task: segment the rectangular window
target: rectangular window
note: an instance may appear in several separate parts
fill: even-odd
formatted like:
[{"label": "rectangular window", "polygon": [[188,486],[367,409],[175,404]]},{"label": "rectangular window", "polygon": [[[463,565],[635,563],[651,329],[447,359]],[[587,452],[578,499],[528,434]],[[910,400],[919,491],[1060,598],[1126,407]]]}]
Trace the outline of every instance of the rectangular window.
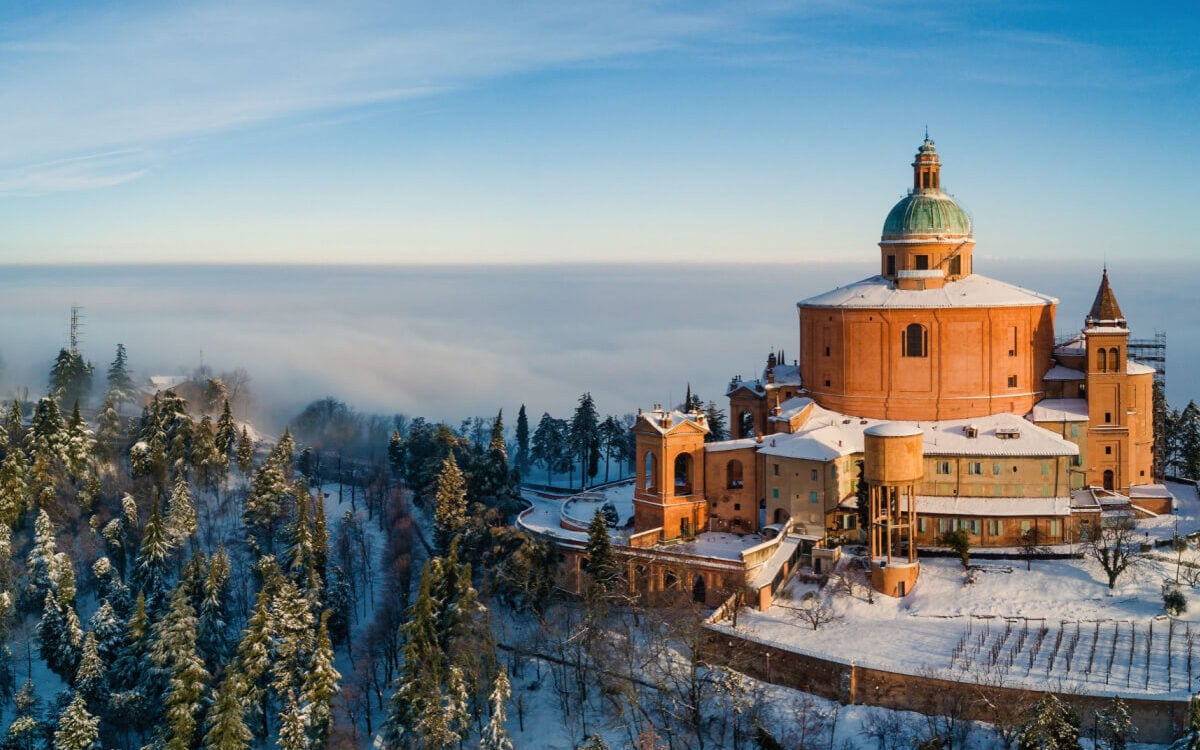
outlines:
[{"label": "rectangular window", "polygon": [[734,503],[733,508],[736,511],[740,511],[740,503]]},{"label": "rectangular window", "polygon": [[938,461],[937,464],[937,473],[940,474],[947,475],[951,473],[951,465],[949,461]]},{"label": "rectangular window", "polygon": [[817,481],[819,478],[819,473],[818,469],[813,468],[810,472],[810,479],[813,481]]},{"label": "rectangular window", "polygon": [[982,475],[982,462],[968,462],[968,474],[975,475]]},{"label": "rectangular window", "polygon": [[918,517],[917,529],[919,533],[925,533],[927,528],[927,519],[923,517]]},{"label": "rectangular window", "polygon": [[1041,466],[1041,472],[1043,476],[1048,476],[1050,473],[1050,464],[1047,462],[1043,462]]},{"label": "rectangular window", "polygon": [[886,256],[886,275],[891,276],[895,276],[896,272],[896,258],[894,254],[890,254]]},{"label": "rectangular window", "polygon": [[950,259],[948,269],[948,276],[957,276],[961,275],[961,256],[955,255]]},{"label": "rectangular window", "polygon": [[993,467],[992,471],[993,475],[999,475],[1001,472],[1001,463],[993,463]]},{"label": "rectangular window", "polygon": [[1107,455],[1111,455],[1112,453],[1112,447],[1110,444],[1109,446],[1105,446],[1105,454]]},{"label": "rectangular window", "polygon": [[993,519],[988,521],[988,532],[989,536],[993,537],[1000,536],[1002,527],[1001,521]]},{"label": "rectangular window", "polygon": [[1111,423],[1112,419],[1111,412],[1105,412],[1104,421],[1104,423],[1108,424]]},{"label": "rectangular window", "polygon": [[1055,519],[1049,522],[1049,530],[1051,537],[1056,538],[1060,535],[1060,521]]},{"label": "rectangular window", "polygon": [[824,347],[824,356],[829,357],[831,353],[831,350],[829,346],[825,346],[827,347]]},{"label": "rectangular window", "polygon": [[981,522],[978,520],[970,520],[968,523],[969,532],[973,535],[979,535]]},{"label": "rectangular window", "polygon": [[773,465],[773,475],[776,476],[780,476],[780,465],[776,463],[774,464]]},{"label": "rectangular window", "polygon": [[1017,388],[1017,375],[1010,375],[1008,378],[1008,388]]},{"label": "rectangular window", "polygon": [[1070,438],[1079,438],[1079,428],[1078,424],[1071,424],[1070,429]]},{"label": "rectangular window", "polygon": [[809,495],[809,500],[811,504],[817,504],[819,501],[819,496],[817,491],[811,491]]},{"label": "rectangular window", "polygon": [[1024,520],[1020,522],[1020,528],[1022,533],[1028,532],[1031,528],[1031,524],[1029,520]]},{"label": "rectangular window", "polygon": [[929,270],[929,255],[915,255],[915,270]]},{"label": "rectangular window", "polygon": [[939,533],[944,533],[949,530],[949,523],[947,519],[938,519],[937,528]]},{"label": "rectangular window", "polygon": [[773,488],[772,491],[772,496],[775,500],[779,498],[779,489],[777,488]]}]

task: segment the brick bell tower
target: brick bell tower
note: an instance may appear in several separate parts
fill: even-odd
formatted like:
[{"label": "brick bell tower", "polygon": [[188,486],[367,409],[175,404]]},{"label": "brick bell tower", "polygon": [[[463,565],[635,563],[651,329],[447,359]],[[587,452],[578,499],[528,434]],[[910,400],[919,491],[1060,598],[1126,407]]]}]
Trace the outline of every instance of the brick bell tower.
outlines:
[{"label": "brick bell tower", "polygon": [[666,411],[656,405],[654,410],[639,413],[637,421],[632,429],[636,442],[636,480],[634,496],[635,534],[660,528],[660,540],[690,538],[708,527],[708,512],[704,483],[704,440],[709,431],[703,412]]}]

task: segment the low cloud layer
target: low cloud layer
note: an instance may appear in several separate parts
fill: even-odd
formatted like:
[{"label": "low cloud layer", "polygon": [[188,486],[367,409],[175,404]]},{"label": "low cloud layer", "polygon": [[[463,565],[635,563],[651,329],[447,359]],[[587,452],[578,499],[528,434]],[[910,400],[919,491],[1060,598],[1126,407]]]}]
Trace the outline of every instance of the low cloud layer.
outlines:
[{"label": "low cloud layer", "polygon": [[[312,399],[332,395],[360,409],[452,421],[527,404],[532,420],[545,411],[566,417],[583,391],[592,391],[603,413],[625,413],[660,402],[680,402],[688,382],[699,395],[724,405],[723,393],[731,375],[757,376],[770,349],[783,347],[790,361],[799,353],[795,301],[867,275],[860,264],[665,266],[432,267],[150,267],[6,268],[0,276],[0,376],[6,396],[24,385],[35,395],[43,389],[53,356],[66,342],[71,304],[84,306],[83,353],[96,364],[101,380],[118,342],[124,343],[138,376],[187,373],[203,361],[216,371],[245,367],[261,413],[284,419]],[[1170,331],[1170,401],[1180,406],[1200,391],[1200,328],[1183,303],[1188,291],[1170,282],[1110,268],[1115,290],[1137,336],[1150,336],[1156,328]],[[1060,296],[1058,333],[1077,331],[1098,282],[1098,269],[1063,266],[1038,270],[979,259],[990,275]],[[1194,270],[1178,269],[1175,278],[1195,278]]]}]

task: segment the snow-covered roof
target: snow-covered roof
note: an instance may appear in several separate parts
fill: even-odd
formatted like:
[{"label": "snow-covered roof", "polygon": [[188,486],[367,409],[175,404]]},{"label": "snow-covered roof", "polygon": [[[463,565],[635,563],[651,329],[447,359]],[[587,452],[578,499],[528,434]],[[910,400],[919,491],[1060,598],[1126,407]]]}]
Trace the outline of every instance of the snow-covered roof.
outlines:
[{"label": "snow-covered roof", "polygon": [[705,452],[721,452],[755,447],[758,441],[754,438],[739,439],[708,443],[705,444]]},{"label": "snow-covered roof", "polygon": [[1126,362],[1126,369],[1129,374],[1139,375],[1148,374],[1152,374],[1156,372],[1155,368],[1131,360]]},{"label": "snow-covered roof", "polygon": [[1048,371],[1043,377],[1044,380],[1051,381],[1076,381],[1083,380],[1087,377],[1084,372],[1060,365],[1056,365]]},{"label": "snow-covered roof", "polygon": [[907,309],[930,308],[1033,306],[1059,303],[1056,298],[973,273],[957,281],[948,282],[941,288],[921,290],[899,290],[883,276],[873,276],[855,283],[797,302],[798,307],[886,308]]},{"label": "snow-covered roof", "polygon": [[774,385],[794,385],[798,386],[802,383],[798,365],[791,365],[780,363],[775,366],[771,371]]},{"label": "snow-covered roof", "polygon": [[1070,514],[1072,500],[1068,497],[981,497],[916,495],[917,513],[922,514],[992,517],[1066,516]]},{"label": "snow-covered roof", "polygon": [[644,412],[639,415],[640,422],[649,425],[662,434],[666,434],[677,429],[687,422],[706,433],[709,432],[706,416],[701,412],[692,412],[686,413],[676,410],[666,411],[660,408]]},{"label": "snow-covered roof", "polygon": [[1059,354],[1071,356],[1081,356],[1086,354],[1086,347],[1080,334],[1071,339],[1055,347],[1054,351]]},{"label": "snow-covered roof", "polygon": [[[1079,450],[1077,445],[1048,430],[1030,423],[1021,417],[1010,413],[1000,413],[989,416],[929,423],[915,423],[925,432],[924,451],[926,455],[1016,457],[1053,457],[1078,455]],[[968,428],[976,429],[976,437],[969,437]]]},{"label": "snow-covered roof", "polygon": [[189,377],[185,375],[154,375],[147,378],[147,389],[155,392],[169,390],[189,381]]},{"label": "snow-covered roof", "polygon": [[796,417],[802,414],[803,411],[814,404],[813,399],[806,397],[793,397],[786,400],[780,404],[780,414],[768,417],[772,421],[778,421],[789,422]]},{"label": "snow-covered roof", "polygon": [[1088,422],[1088,405],[1085,399],[1071,398],[1052,398],[1042,400],[1035,405],[1029,415],[1030,419],[1035,423],[1052,422]]},{"label": "snow-covered roof", "polygon": [[1136,498],[1173,498],[1174,496],[1164,484],[1147,484],[1143,485],[1135,485],[1130,487],[1130,496]]},{"label": "snow-covered roof", "polygon": [[[866,429],[886,424],[888,430],[898,430],[905,434],[923,433],[923,452],[931,456],[1033,457],[1078,456],[1079,446],[1012,413],[1001,413],[987,416],[938,422],[891,422],[847,416],[814,405],[811,415],[803,427],[794,433],[772,435],[764,439],[760,451],[765,455],[821,461],[827,461],[863,451],[863,434]],[[969,428],[973,428],[974,437],[970,437]]]},{"label": "snow-covered roof", "polygon": [[1085,333],[1108,334],[1127,334],[1131,331],[1126,327],[1114,326],[1093,326],[1085,329]]}]

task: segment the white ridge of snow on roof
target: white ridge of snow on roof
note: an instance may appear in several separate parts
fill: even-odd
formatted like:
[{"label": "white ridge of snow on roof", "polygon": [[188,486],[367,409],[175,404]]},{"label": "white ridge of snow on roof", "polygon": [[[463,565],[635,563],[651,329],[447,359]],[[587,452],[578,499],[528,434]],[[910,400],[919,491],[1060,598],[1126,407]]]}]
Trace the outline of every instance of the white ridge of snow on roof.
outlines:
[{"label": "white ridge of snow on roof", "polygon": [[1070,516],[1071,502],[1070,497],[987,497],[915,495],[918,514],[1009,517],[1042,516]]},{"label": "white ridge of snow on roof", "polygon": [[717,442],[706,443],[704,447],[706,452],[720,452],[755,447],[758,441],[754,438],[744,438]]},{"label": "white ridge of snow on roof", "polygon": [[976,274],[946,284],[942,288],[921,290],[903,290],[895,288],[891,282],[879,275],[797,302],[797,307],[889,308],[900,309],[985,307],[1058,305],[1057,298]]},{"label": "white ridge of snow on roof", "polygon": [[1151,374],[1156,372],[1155,368],[1133,361],[1128,361],[1126,365],[1127,372],[1134,375]]},{"label": "white ridge of snow on roof", "polygon": [[1075,398],[1049,398],[1038,402],[1033,408],[1029,416],[1034,423],[1052,422],[1085,422],[1089,420],[1087,400]]},{"label": "white ridge of snow on roof", "polygon": [[1043,377],[1044,380],[1053,381],[1077,381],[1086,379],[1086,375],[1084,372],[1060,365],[1056,365],[1049,370]]}]

